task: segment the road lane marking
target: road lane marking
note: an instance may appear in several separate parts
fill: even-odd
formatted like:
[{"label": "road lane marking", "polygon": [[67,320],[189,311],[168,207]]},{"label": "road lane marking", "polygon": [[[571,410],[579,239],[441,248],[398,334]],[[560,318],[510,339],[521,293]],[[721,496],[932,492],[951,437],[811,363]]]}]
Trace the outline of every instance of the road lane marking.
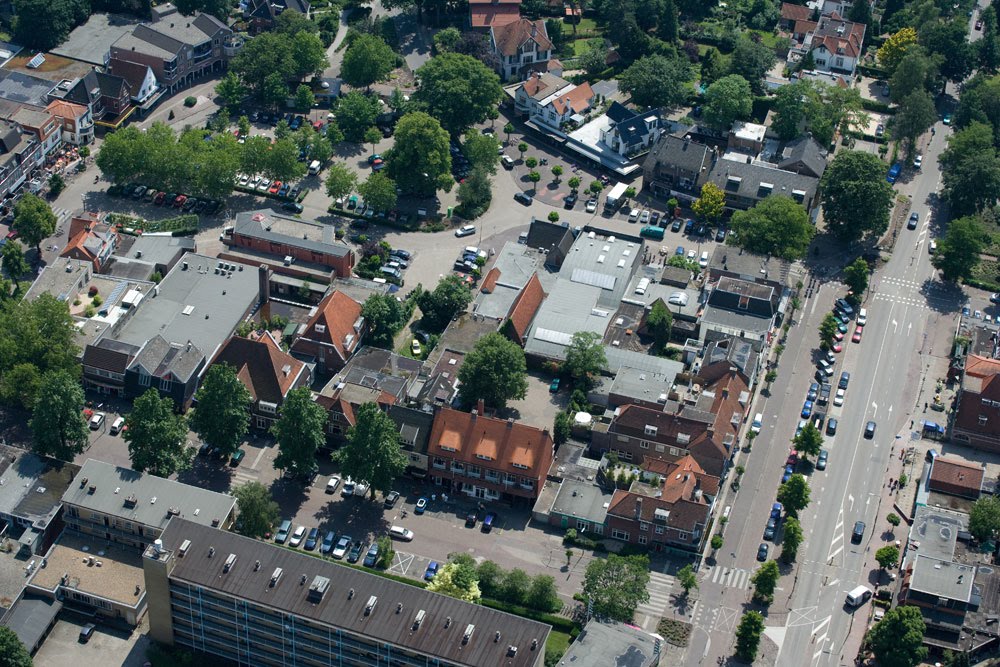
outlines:
[{"label": "road lane marking", "polygon": [[828,558],[831,560],[834,558],[844,550],[844,546],[843,544],[839,546],[839,547],[829,554]]}]

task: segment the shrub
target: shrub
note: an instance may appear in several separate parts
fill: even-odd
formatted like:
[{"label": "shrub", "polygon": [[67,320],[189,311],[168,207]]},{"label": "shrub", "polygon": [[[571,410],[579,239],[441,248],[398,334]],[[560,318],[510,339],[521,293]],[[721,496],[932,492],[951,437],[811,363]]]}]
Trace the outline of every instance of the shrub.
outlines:
[{"label": "shrub", "polygon": [[187,107],[191,107],[195,106],[197,102],[197,98],[193,96],[187,96],[184,100],[183,104]]}]

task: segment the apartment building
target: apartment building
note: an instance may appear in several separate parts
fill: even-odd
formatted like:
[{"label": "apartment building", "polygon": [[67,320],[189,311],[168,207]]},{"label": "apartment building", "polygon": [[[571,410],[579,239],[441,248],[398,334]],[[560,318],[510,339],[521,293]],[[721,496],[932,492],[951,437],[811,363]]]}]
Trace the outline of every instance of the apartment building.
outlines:
[{"label": "apartment building", "polygon": [[170,522],[159,541],[146,549],[143,560],[151,637],[161,643],[196,651],[209,661],[222,659],[238,665],[294,667],[315,665],[421,667],[542,667],[550,626],[350,568],[339,563],[205,526],[177,517]]}]

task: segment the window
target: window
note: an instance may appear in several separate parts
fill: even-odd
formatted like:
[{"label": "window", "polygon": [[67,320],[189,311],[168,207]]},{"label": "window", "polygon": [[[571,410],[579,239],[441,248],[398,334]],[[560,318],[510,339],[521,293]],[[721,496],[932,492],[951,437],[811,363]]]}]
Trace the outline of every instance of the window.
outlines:
[{"label": "window", "polygon": [[488,461],[493,461],[492,457],[488,456],[489,455],[479,454],[477,452],[476,457],[478,459]]},{"label": "window", "polygon": [[446,466],[446,462],[443,458],[435,457],[432,464],[435,468],[444,469]]},{"label": "window", "polygon": [[441,449],[445,451],[452,452],[457,452],[456,448],[444,445],[440,445]]},{"label": "window", "polygon": [[725,190],[735,192],[739,190],[742,179],[741,177],[729,176],[726,183]]},{"label": "window", "polygon": [[640,535],[638,538],[638,542],[640,545],[644,545],[648,543],[648,538],[644,535]]},{"label": "window", "polygon": [[151,386],[151,376],[146,373],[145,370],[140,368],[139,373],[139,382],[140,386],[147,387]]},{"label": "window", "polygon": [[619,450],[612,450],[618,455],[621,460],[627,461],[631,461],[633,457],[632,453],[627,451]]},{"label": "window", "polygon": [[617,529],[612,529],[612,538],[621,540],[628,541],[630,536],[628,532]]},{"label": "window", "polygon": [[469,465],[467,469],[467,476],[479,478],[481,475],[481,468],[478,466]]},{"label": "window", "polygon": [[684,541],[688,541],[690,538],[690,533],[685,531],[678,531],[677,533],[678,539]]},{"label": "window", "polygon": [[618,435],[617,438],[619,442],[628,442],[630,438],[626,435]]},{"label": "window", "polygon": [[644,429],[644,434],[650,436],[656,436],[658,431],[658,427],[651,425],[646,425]]},{"label": "window", "polygon": [[673,456],[678,456],[681,454],[681,450],[675,447],[671,447],[670,450],[670,454]]},{"label": "window", "polygon": [[650,527],[650,524],[646,522],[640,522],[640,530],[644,532],[648,532]]},{"label": "window", "polygon": [[161,378],[159,385],[160,390],[166,392],[171,391],[172,385],[172,381],[168,378]]},{"label": "window", "polygon": [[640,441],[640,448],[643,449],[649,449],[649,442],[647,441]]},{"label": "window", "polygon": [[499,482],[499,476],[497,472],[493,470],[486,470],[485,477],[487,481],[495,482]]},{"label": "window", "polygon": [[655,529],[656,534],[660,535],[664,534],[665,530],[664,526],[656,526]]},{"label": "window", "polygon": [[451,467],[452,472],[460,474],[464,474],[465,468],[463,463],[456,462],[452,462]]},{"label": "window", "polygon": [[530,470],[529,466],[514,462],[516,463],[512,463],[512,466],[519,469],[526,470]]},{"label": "window", "polygon": [[577,530],[580,532],[584,532],[588,530],[589,524],[586,522],[578,519],[577,524]]}]

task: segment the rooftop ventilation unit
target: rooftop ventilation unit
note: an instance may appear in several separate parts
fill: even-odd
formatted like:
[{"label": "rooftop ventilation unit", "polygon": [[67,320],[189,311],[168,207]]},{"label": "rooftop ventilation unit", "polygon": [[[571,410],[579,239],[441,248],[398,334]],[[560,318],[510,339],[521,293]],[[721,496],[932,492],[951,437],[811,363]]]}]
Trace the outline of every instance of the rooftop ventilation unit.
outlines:
[{"label": "rooftop ventilation unit", "polygon": [[322,599],[330,584],[330,579],[318,575],[314,577],[307,594],[307,600],[313,602],[318,602]]},{"label": "rooftop ventilation unit", "polygon": [[270,579],[269,586],[273,588],[278,582],[282,574],[282,568],[277,567],[273,572]]},{"label": "rooftop ventilation unit", "polygon": [[232,553],[227,557],[223,570],[224,573],[228,573],[232,568],[235,564],[237,558],[236,554]]},{"label": "rooftop ventilation unit", "polygon": [[412,626],[412,630],[418,630],[425,616],[425,611],[421,609],[416,613]]},{"label": "rooftop ventilation unit", "polygon": [[465,645],[469,643],[474,632],[475,628],[475,624],[468,624],[465,630],[463,635],[462,644]]},{"label": "rooftop ventilation unit", "polygon": [[365,607],[364,614],[366,616],[370,616],[374,609],[377,602],[377,597],[373,595],[369,599]]},{"label": "rooftop ventilation unit", "polygon": [[185,556],[191,545],[191,540],[184,540],[181,545],[179,549],[179,556]]}]

